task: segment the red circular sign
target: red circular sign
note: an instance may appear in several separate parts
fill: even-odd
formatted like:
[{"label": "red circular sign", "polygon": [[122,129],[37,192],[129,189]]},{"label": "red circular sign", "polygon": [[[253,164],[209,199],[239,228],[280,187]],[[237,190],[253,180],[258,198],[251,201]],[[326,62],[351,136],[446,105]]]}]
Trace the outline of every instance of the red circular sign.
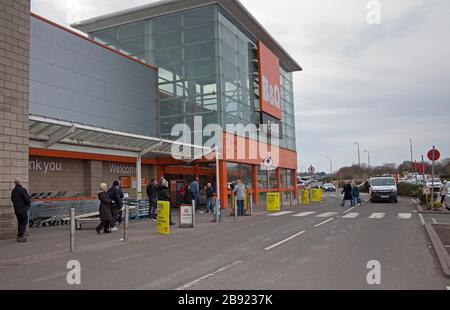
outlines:
[{"label": "red circular sign", "polygon": [[429,151],[427,157],[428,155],[429,160],[434,160],[436,161],[440,159],[441,155],[439,151],[438,150],[434,150],[434,154],[433,155],[433,150],[431,150]]}]

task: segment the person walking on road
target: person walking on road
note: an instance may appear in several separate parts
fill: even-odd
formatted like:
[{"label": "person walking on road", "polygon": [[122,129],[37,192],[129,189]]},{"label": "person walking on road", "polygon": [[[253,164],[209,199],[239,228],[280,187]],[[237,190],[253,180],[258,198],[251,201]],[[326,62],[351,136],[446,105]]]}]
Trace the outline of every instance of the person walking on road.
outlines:
[{"label": "person walking on road", "polygon": [[30,208],[31,204],[31,198],[29,195],[27,190],[22,186],[22,182],[20,178],[15,180],[15,187],[11,193],[11,200],[13,204],[14,209],[18,224],[18,229],[17,242],[23,243],[28,241],[25,237],[26,228],[29,220],[28,217],[28,212]]},{"label": "person walking on road", "polygon": [[214,191],[211,183],[208,183],[206,189],[206,213],[208,214],[209,212],[213,213],[214,209],[213,208],[213,197]]},{"label": "person walking on road", "polygon": [[100,186],[100,191],[98,194],[98,198],[100,201],[99,211],[101,223],[97,226],[96,230],[98,234],[102,234],[101,233],[102,228],[104,233],[111,233],[110,226],[111,228],[112,220],[113,220],[112,215],[112,201],[107,191],[107,184],[103,183]]},{"label": "person walking on road", "polygon": [[442,185],[440,189],[441,203],[442,207],[443,206],[445,205],[447,210],[450,210],[450,205],[446,205],[446,196],[448,195],[449,191],[448,182],[445,180]]},{"label": "person walking on road", "polygon": [[241,180],[237,180],[236,184],[233,190],[234,195],[235,194],[237,205],[237,209],[238,213],[237,216],[240,217],[244,215],[244,211],[245,193],[245,187]]},{"label": "person walking on road", "polygon": [[[169,183],[166,179],[162,178],[161,183],[158,190],[158,201],[165,201],[170,203],[170,200]],[[176,224],[172,222],[171,211],[171,206],[169,209],[169,217],[170,225],[172,226]]]},{"label": "person walking on road", "polygon": [[341,206],[345,208],[346,202],[348,201],[352,204],[353,197],[352,196],[352,188],[350,183],[348,182],[347,181],[342,191],[342,194],[344,194],[343,203],[342,201]]},{"label": "person walking on road", "polygon": [[352,185],[352,206],[355,206],[361,203],[360,194],[358,186],[356,183],[357,182],[352,182],[351,187]]},{"label": "person walking on road", "polygon": [[120,182],[118,181],[114,181],[112,187],[108,190],[108,194],[110,198],[112,201],[111,212],[112,218],[111,227],[110,231],[118,231],[118,227],[116,226],[120,225],[122,219],[121,216],[123,205],[123,201],[124,195],[121,189],[120,188]]},{"label": "person walking on road", "polygon": [[199,183],[197,178],[195,178],[193,182],[191,184],[191,192],[196,205],[195,206],[196,210],[199,210],[200,206],[200,188]]},{"label": "person walking on road", "polygon": [[155,179],[152,179],[146,190],[147,195],[149,200],[149,219],[155,221],[156,221],[157,217],[156,212],[158,196],[158,185]]}]

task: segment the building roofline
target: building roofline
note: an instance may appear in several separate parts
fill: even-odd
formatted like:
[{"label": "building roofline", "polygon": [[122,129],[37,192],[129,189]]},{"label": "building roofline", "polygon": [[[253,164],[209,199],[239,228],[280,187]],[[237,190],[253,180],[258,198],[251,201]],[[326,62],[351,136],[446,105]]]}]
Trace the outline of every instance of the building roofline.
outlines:
[{"label": "building roofline", "polygon": [[81,31],[88,33],[99,30],[145,19],[177,12],[185,10],[214,4],[218,4],[230,14],[234,18],[250,33],[260,40],[274,52],[278,56],[285,67],[291,72],[302,71],[303,69],[248,10],[239,0],[164,0],[100,16],[75,23],[70,26]]},{"label": "building roofline", "polygon": [[139,64],[143,65],[153,70],[158,71],[158,67],[143,62],[137,59],[133,58],[128,55],[127,55],[100,43],[80,34],[70,29],[50,20],[43,17],[32,12],[30,12],[30,16],[55,27],[72,34],[76,36],[93,44],[108,50],[112,52]]}]

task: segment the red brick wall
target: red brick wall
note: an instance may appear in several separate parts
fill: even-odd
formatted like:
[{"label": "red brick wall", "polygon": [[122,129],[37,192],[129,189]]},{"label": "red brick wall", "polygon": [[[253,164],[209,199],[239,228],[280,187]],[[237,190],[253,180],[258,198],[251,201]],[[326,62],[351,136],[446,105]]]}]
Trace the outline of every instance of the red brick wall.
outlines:
[{"label": "red brick wall", "polygon": [[0,239],[15,237],[16,231],[16,224],[13,209],[10,202],[10,192],[13,186],[14,178],[22,177],[25,186],[28,186],[28,107],[29,79],[29,64],[30,0],[0,0],[0,7]]}]

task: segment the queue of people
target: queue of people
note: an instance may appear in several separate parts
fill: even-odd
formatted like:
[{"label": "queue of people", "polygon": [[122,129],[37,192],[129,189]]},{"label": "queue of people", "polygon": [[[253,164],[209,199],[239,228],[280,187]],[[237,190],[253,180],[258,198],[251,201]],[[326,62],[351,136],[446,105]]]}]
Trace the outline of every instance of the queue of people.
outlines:
[{"label": "queue of people", "polygon": [[345,207],[348,201],[350,204],[350,208],[362,203],[361,202],[360,193],[358,185],[354,182],[349,182],[347,181],[343,188],[342,193],[343,194],[344,194],[343,200],[341,204],[341,206],[345,208]]}]

